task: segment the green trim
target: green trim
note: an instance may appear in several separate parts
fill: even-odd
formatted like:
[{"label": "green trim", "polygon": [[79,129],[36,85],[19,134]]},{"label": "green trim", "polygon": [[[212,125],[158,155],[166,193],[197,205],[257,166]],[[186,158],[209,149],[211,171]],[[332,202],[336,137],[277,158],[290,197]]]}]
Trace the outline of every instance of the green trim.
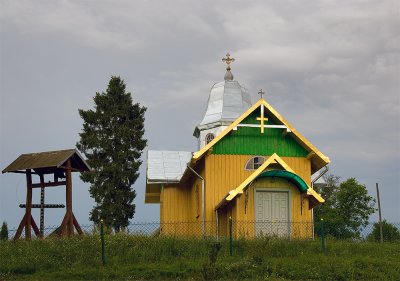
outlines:
[{"label": "green trim", "polygon": [[263,172],[256,178],[273,177],[283,178],[287,180],[298,188],[300,192],[306,192],[308,188],[307,184],[304,181],[301,177],[291,172],[283,170],[273,170],[269,171]]},{"label": "green trim", "polygon": [[266,128],[263,135],[260,132],[260,128],[244,127],[237,127],[237,130],[227,135],[213,146],[212,153],[215,154],[251,155],[271,155],[274,153],[284,157],[305,157],[308,155],[308,151],[289,135],[284,136],[282,135],[283,129],[271,128]]}]

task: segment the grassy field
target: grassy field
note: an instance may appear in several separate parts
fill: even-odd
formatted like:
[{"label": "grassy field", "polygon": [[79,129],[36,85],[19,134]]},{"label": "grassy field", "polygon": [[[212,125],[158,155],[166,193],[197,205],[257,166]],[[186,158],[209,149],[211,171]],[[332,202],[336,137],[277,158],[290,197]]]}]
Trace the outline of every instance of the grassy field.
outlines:
[{"label": "grassy field", "polygon": [[9,242],[0,242],[0,280],[400,280],[400,243],[376,243],[327,240],[325,253],[321,253],[321,245],[319,241],[289,241],[266,239],[251,241],[240,240],[233,243],[233,256],[229,255],[229,241],[222,241],[218,245],[214,241],[200,240],[185,240],[173,238],[145,237],[121,234],[121,235],[106,236],[106,266],[102,265],[100,240],[98,236],[85,236],[66,239],[50,238],[43,240]]}]

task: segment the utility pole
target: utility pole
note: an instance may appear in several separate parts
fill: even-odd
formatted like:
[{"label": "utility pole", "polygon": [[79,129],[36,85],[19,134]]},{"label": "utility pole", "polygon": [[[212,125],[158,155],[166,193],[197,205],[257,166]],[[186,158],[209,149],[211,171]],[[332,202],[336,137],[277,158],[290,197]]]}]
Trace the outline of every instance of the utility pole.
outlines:
[{"label": "utility pole", "polygon": [[379,221],[380,233],[380,242],[383,243],[383,232],[382,225],[381,212],[380,197],[378,183],[376,183],[377,198],[378,202]]}]

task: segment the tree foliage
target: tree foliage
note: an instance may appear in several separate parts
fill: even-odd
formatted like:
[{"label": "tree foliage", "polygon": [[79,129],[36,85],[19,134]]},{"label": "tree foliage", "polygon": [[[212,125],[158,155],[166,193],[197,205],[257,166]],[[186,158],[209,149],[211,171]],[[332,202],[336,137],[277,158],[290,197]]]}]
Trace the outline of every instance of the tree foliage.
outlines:
[{"label": "tree foliage", "polygon": [[327,185],[318,190],[325,199],[325,203],[317,207],[314,212],[315,221],[319,222],[323,217],[325,232],[328,234],[338,238],[343,238],[360,237],[360,228],[365,227],[368,223],[369,216],[375,212],[375,199],[368,195],[366,187],[358,182],[355,178],[350,178],[344,181],[339,184],[340,177],[333,175],[329,175],[325,177]]},{"label": "tree foliage", "polygon": [[139,176],[138,170],[142,162],[140,158],[147,141],[143,138],[144,130],[144,114],[147,109],[132,101],[131,93],[125,91],[127,86],[120,77],[111,76],[106,92],[96,94],[94,98],[94,110],[85,110],[79,109],[79,113],[83,121],[83,128],[80,134],[80,140],[77,144],[77,148],[85,154],[92,171],[81,174],[81,180],[91,183],[90,192],[96,203],[90,214],[90,219],[97,224],[102,218],[106,226],[112,227],[117,231],[129,224],[129,219],[133,218],[135,211],[135,205],[133,201],[137,194],[131,187]]},{"label": "tree foliage", "polygon": [[0,240],[8,240],[8,235],[9,235],[7,223],[5,222],[4,221],[1,227],[0,234]]},{"label": "tree foliage", "polygon": [[[389,223],[385,220],[382,220],[382,225],[383,241],[388,242],[400,241],[400,230],[394,225]],[[369,240],[376,241],[380,241],[380,227],[379,222],[375,223],[374,223],[372,232],[368,235],[367,239]]]}]

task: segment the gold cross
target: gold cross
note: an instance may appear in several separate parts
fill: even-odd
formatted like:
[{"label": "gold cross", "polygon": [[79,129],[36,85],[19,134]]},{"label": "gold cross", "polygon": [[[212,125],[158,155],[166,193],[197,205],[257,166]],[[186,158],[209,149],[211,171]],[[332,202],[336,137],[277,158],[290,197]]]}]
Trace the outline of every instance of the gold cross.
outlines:
[{"label": "gold cross", "polygon": [[228,65],[227,67],[229,68],[230,63],[235,61],[235,59],[230,57],[230,55],[228,52],[226,55],[226,58],[223,58],[222,61],[226,63]]},{"label": "gold cross", "polygon": [[261,126],[261,133],[264,133],[264,121],[268,121],[268,118],[265,118],[264,115],[264,106],[262,103],[261,108],[261,113],[260,117],[257,117],[256,119],[257,121],[261,121],[260,128]]}]

